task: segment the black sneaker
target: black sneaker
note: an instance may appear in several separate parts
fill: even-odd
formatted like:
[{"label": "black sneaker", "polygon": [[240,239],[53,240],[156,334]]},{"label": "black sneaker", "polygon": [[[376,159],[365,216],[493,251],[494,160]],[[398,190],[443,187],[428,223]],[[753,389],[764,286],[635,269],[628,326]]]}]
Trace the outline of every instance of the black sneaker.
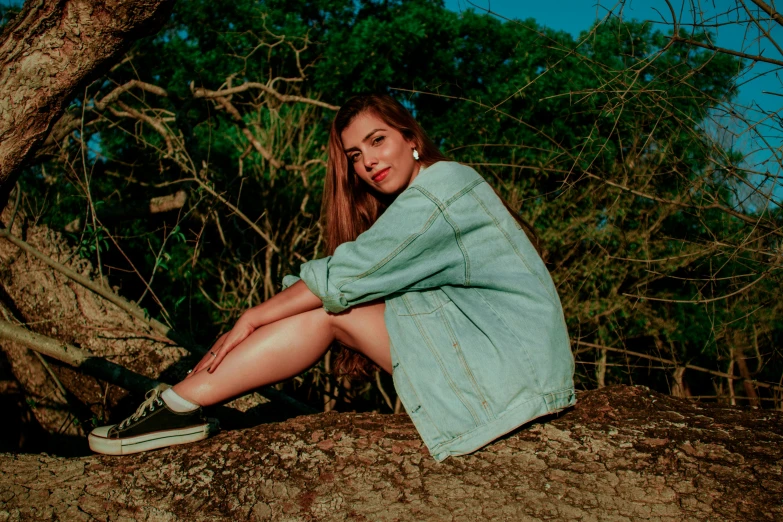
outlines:
[{"label": "black sneaker", "polygon": [[215,419],[206,419],[201,408],[185,413],[173,412],[159,396],[169,386],[161,385],[147,392],[146,399],[139,407],[135,413],[119,424],[95,428],[88,437],[90,447],[94,452],[112,455],[125,455],[173,445],[203,440],[218,428]]}]

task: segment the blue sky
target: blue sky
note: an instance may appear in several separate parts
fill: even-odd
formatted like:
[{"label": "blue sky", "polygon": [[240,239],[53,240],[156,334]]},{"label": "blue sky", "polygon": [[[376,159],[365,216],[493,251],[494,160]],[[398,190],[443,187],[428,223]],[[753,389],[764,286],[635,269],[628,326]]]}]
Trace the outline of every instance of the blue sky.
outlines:
[{"label": "blue sky", "polygon": [[[652,22],[665,32],[671,29],[672,14],[664,0],[627,0],[622,4],[616,0],[539,0],[534,2],[522,0],[444,0],[446,8],[459,12],[466,9],[489,11],[503,18],[514,19],[533,18],[539,25],[568,32],[575,36],[587,29],[596,21],[609,15]],[[763,121],[758,127],[767,138],[766,144],[739,128],[735,129],[740,135],[733,144],[735,148],[749,153],[748,164],[761,171],[768,170],[779,175],[781,168],[779,158],[783,158],[783,95],[783,74],[780,67],[758,62],[745,70],[738,80],[739,90],[736,103],[750,121]],[[757,54],[761,49],[766,57],[783,61],[783,55],[769,43],[758,43],[758,30],[754,27],[747,31],[747,25],[729,23],[746,13],[730,12],[739,3],[735,0],[670,0],[680,23],[686,28],[695,18],[715,22],[717,26],[714,32],[716,45],[749,54]],[[770,24],[769,29],[773,38],[783,47],[783,26]],[[772,5],[783,12],[783,0],[766,0]],[[697,13],[692,12],[691,8],[694,3],[702,10]],[[771,118],[765,117],[762,112],[777,114]]]},{"label": "blue sky", "polygon": [[[576,36],[582,31],[587,30],[595,20],[604,18],[611,12],[615,15],[621,14],[624,18],[650,21],[665,31],[670,28],[671,14],[664,0],[628,0],[621,12],[617,0],[541,0],[534,2],[522,0],[444,0],[447,8],[457,12],[467,9],[473,9],[477,11],[488,10],[505,18],[518,19],[534,18],[538,24],[554,29],[566,31]],[[783,104],[783,98],[764,92],[783,93],[783,76],[765,75],[742,86],[740,100],[744,105],[754,102],[776,109]],[[758,51],[759,46],[752,43],[753,34],[745,35],[743,26],[733,24],[717,27],[716,32],[716,45],[751,54]],[[699,5],[704,9],[702,16],[708,18],[724,13],[736,4],[736,0],[700,0]],[[681,23],[693,22],[693,14],[683,7],[690,7],[690,0],[671,0]],[[783,46],[783,26],[771,25],[773,37]],[[783,56],[767,44],[765,55],[783,61]],[[769,71],[775,66],[755,65],[752,72],[755,77],[760,70]],[[716,20],[724,22],[729,21],[729,17],[721,16]],[[774,0],[766,0],[774,5]]]}]

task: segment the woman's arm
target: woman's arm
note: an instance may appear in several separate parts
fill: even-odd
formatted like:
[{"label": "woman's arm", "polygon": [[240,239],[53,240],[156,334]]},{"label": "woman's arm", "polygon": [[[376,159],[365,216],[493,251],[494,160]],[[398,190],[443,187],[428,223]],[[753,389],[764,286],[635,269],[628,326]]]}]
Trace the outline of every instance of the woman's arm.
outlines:
[{"label": "woman's arm", "polygon": [[218,339],[207,354],[192,371],[191,375],[197,373],[205,368],[211,373],[229,352],[250,335],[256,329],[267,324],[320,307],[322,303],[319,297],[312,293],[302,281],[297,281],[296,283],[262,303],[244,312],[232,329]]},{"label": "woman's arm", "polygon": [[301,279],[288,288],[262,303],[244,312],[238,322],[243,321],[250,325],[253,329],[298,314],[321,307],[322,303],[319,297],[310,291]]},{"label": "woman's arm", "polygon": [[428,289],[448,285],[469,285],[468,256],[460,242],[460,235],[470,230],[460,230],[447,215],[448,207],[425,189],[413,186],[402,192],[370,228],[352,241],[346,242],[337,247],[332,255],[303,263],[299,276],[322,302],[326,311],[339,313],[355,305],[380,299],[394,293]]}]

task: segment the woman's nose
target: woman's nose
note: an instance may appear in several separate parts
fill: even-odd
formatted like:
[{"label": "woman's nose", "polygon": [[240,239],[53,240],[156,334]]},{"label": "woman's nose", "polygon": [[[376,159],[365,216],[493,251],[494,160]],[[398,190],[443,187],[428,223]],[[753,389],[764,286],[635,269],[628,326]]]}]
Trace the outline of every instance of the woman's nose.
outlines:
[{"label": "woman's nose", "polygon": [[363,154],[363,155],[365,166],[368,170],[370,170],[376,166],[378,162],[377,158],[375,154]]}]

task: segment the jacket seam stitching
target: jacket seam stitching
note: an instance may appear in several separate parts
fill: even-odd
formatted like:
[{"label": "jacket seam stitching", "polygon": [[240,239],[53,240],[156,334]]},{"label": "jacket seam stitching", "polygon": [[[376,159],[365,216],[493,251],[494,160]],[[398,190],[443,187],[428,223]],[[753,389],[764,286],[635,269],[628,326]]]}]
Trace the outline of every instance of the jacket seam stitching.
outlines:
[{"label": "jacket seam stitching", "polygon": [[508,242],[511,247],[530,273],[535,276],[550,299],[554,300],[555,296],[554,297],[545,283],[538,274],[537,272],[532,269],[525,257],[519,250],[515,244],[496,218],[489,210],[484,203],[475,193],[471,193],[471,195],[482,208]]},{"label": "jacket seam stitching", "polygon": [[471,278],[471,267],[470,258],[466,248],[463,243],[461,230],[455,221],[452,220],[447,211],[450,205],[465,195],[469,193],[478,185],[486,182],[483,178],[474,180],[451,197],[444,203],[427,190],[421,187],[412,187],[420,192],[437,205],[446,221],[452,228],[455,234],[455,239],[463,257],[465,273],[464,280],[464,285],[469,287]]},{"label": "jacket seam stitching", "polygon": [[[445,365],[441,358],[430,337],[419,321],[418,316],[414,315],[411,317],[425,341],[428,348],[435,358],[450,387],[456,396],[472,416],[477,427],[481,422],[473,408],[468,404],[460,392],[450,375],[446,370]],[[402,300],[410,311],[410,307],[403,293]]]},{"label": "jacket seam stitching", "polygon": [[372,267],[361,274],[343,280],[336,283],[335,286],[339,291],[346,285],[370,275],[379,270],[388,263],[414,241],[420,237],[429,230],[442,212],[440,208],[436,208],[425,223],[421,230],[409,236],[394,250],[383,259],[377,263]]},{"label": "jacket seam stitching", "polygon": [[455,194],[445,202],[446,207],[450,206],[453,203],[465,195],[470,192],[477,186],[483,183],[487,182],[483,179],[477,179],[465,186],[465,187]]},{"label": "jacket seam stitching", "polygon": [[532,401],[543,399],[548,411],[520,423],[517,427],[527,424],[538,418],[560,411],[570,406],[566,406],[554,411],[549,410],[550,405],[546,400],[546,396],[555,396],[559,397],[574,394],[574,387],[569,388],[563,388],[552,392],[542,393],[523,402],[513,409],[505,412],[494,419],[474,428],[446,441],[437,444],[429,449],[433,454],[438,452],[441,449],[471,436],[492,424],[499,421]]},{"label": "jacket seam stitching", "polygon": [[432,193],[425,188],[418,186],[411,186],[410,189],[418,191],[424,195],[443,211],[457,200],[459,199],[471,191],[477,186],[487,181],[482,178],[480,178],[469,183],[444,202],[439,199]]},{"label": "jacket seam stitching", "polygon": [[[395,310],[396,315],[403,317],[410,317],[415,316],[428,315],[432,314],[436,312],[445,306],[445,304],[440,304],[435,308],[425,312],[417,312],[408,310],[410,313],[401,313]],[[425,291],[429,290],[411,290],[411,292],[420,292]],[[407,292],[403,295],[407,295],[409,292]]]},{"label": "jacket seam stitching", "polygon": [[454,232],[457,245],[462,254],[465,268],[464,271],[464,285],[469,287],[471,272],[470,259],[467,251],[462,241],[462,237],[461,231],[456,223],[451,219],[446,211],[443,211],[442,214],[447,223],[451,226]]},{"label": "jacket seam stitching", "polygon": [[[398,361],[398,365],[393,369],[398,370],[404,374],[404,379],[408,385],[406,388],[414,395],[419,407],[418,410],[422,410],[426,416],[434,430],[441,438],[445,438],[444,434],[440,430],[437,425],[433,420],[423,402],[416,391],[413,387],[412,382],[407,372],[402,365]],[[400,396],[401,402],[405,402],[401,394]],[[409,412],[407,413],[410,415],[416,412]]]},{"label": "jacket seam stitching", "polygon": [[442,310],[440,316],[451,339],[454,348],[457,353],[458,358],[474,388],[475,391],[481,402],[482,407],[490,420],[495,418],[494,413],[489,410],[488,403],[486,398],[478,385],[478,383],[472,371],[468,365],[463,352],[461,349],[461,345],[448,320]]},{"label": "jacket seam stitching", "polygon": [[421,187],[413,186],[409,189],[417,191],[423,195],[428,199],[442,212],[446,207],[443,202],[442,202],[433,194],[427,190]]}]

